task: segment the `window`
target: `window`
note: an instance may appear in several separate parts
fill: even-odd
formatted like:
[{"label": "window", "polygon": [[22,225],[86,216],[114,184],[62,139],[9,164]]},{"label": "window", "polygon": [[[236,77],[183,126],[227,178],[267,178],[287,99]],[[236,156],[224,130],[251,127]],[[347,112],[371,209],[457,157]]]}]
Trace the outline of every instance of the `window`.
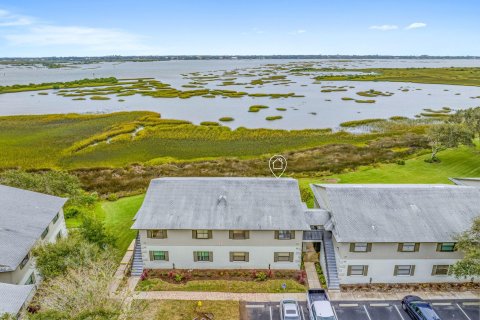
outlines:
[{"label": "window", "polygon": [[413,276],[414,274],[415,266],[413,265],[396,265],[394,271],[394,276]]},{"label": "window", "polygon": [[29,254],[27,254],[21,262],[19,266],[21,270],[22,269],[23,269],[28,262],[29,260]]},{"label": "window", "polygon": [[150,257],[150,261],[168,261],[169,259],[168,255],[168,251],[150,251],[149,253]]},{"label": "window", "polygon": [[368,266],[366,265],[350,265],[352,266],[348,266],[347,273],[348,276],[366,276],[368,273]]},{"label": "window", "polygon": [[167,237],[167,230],[147,230],[147,238],[162,239],[168,238]]},{"label": "window", "polygon": [[212,237],[212,231],[210,230],[192,230],[192,238],[197,239],[211,239]]},{"label": "window", "polygon": [[194,253],[194,260],[195,262],[200,261],[212,262],[213,260],[213,252],[203,251],[197,251],[195,252]]},{"label": "window", "polygon": [[437,252],[451,252],[456,251],[455,244],[456,243],[450,242],[448,243],[438,243],[437,246]]},{"label": "window", "polygon": [[56,236],[57,241],[58,240],[62,238],[62,231],[59,231],[57,235]]},{"label": "window", "polygon": [[418,252],[419,250],[420,243],[399,243],[398,246],[398,251],[401,252]]},{"label": "window", "polygon": [[54,225],[58,220],[59,218],[59,213],[57,213],[53,219],[52,223],[53,222]]},{"label": "window", "polygon": [[451,265],[435,265],[433,266],[432,275],[447,275],[449,274],[450,266]]},{"label": "window", "polygon": [[249,253],[247,252],[230,252],[230,261],[233,262],[248,262],[249,260]]},{"label": "window", "polygon": [[41,235],[41,239],[44,239],[48,233],[49,232],[49,228],[47,225],[47,227],[43,232]]},{"label": "window", "polygon": [[295,231],[287,230],[278,230],[280,231],[275,231],[275,239],[284,240],[288,240],[295,239]]},{"label": "window", "polygon": [[274,255],[274,262],[293,262],[293,252],[275,252]]},{"label": "window", "polygon": [[230,230],[229,234],[229,238],[232,239],[238,240],[249,239],[249,231],[241,230]]},{"label": "window", "polygon": [[35,284],[35,276],[33,271],[25,283],[25,285]]},{"label": "window", "polygon": [[350,246],[350,252],[370,252],[371,250],[372,244],[370,243],[351,243]]}]

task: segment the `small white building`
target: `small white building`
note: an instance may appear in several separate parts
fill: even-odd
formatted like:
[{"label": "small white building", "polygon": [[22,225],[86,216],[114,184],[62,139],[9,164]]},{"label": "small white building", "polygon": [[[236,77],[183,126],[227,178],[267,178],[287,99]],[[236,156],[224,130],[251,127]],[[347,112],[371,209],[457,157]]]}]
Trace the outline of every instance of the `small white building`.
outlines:
[{"label": "small white building", "polygon": [[67,232],[62,208],[67,199],[6,186],[0,184],[0,283],[23,285],[37,284],[39,276],[30,252],[34,246],[40,242],[53,242],[57,239],[66,236]]},{"label": "small white building", "polygon": [[139,274],[144,269],[172,268],[185,269],[299,269],[301,262],[303,230],[311,230],[306,222],[297,181],[293,179],[255,178],[162,178],[152,180],[141,208],[135,216],[135,221],[132,228],[138,230],[139,234],[136,251],[137,257],[142,256],[134,262],[132,274]]},{"label": "small white building", "polygon": [[324,226],[323,246],[325,250],[321,257],[321,262],[330,288],[337,288],[341,284],[464,282],[472,279],[457,279],[449,274],[449,268],[462,257],[462,253],[456,250],[455,236],[471,227],[474,219],[480,215],[480,188],[448,185],[379,185],[317,184],[311,186],[315,196],[315,206],[321,210],[326,210],[330,215],[330,219]]}]

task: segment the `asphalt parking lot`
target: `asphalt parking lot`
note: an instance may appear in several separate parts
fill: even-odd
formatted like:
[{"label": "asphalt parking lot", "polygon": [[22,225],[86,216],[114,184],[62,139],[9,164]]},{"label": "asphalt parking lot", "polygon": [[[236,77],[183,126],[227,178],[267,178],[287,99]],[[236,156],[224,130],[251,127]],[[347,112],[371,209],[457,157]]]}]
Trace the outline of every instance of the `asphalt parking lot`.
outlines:
[{"label": "asphalt parking lot", "polygon": [[[402,310],[400,301],[334,301],[332,304],[338,320],[410,320],[410,316]],[[469,300],[443,300],[441,301],[430,301],[433,307],[442,320],[480,320],[480,302]],[[256,302],[242,302],[242,320],[275,320],[280,319],[279,302],[262,303]],[[306,302],[300,302],[302,320],[309,320]]]}]

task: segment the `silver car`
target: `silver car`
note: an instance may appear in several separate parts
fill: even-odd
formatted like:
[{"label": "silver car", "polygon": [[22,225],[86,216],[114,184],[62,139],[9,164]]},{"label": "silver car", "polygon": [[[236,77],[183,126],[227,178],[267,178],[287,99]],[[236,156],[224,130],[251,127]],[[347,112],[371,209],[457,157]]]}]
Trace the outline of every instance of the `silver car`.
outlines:
[{"label": "silver car", "polygon": [[292,299],[285,299],[280,301],[280,319],[283,320],[302,320],[302,318],[300,314],[300,309],[299,305],[297,301]]}]

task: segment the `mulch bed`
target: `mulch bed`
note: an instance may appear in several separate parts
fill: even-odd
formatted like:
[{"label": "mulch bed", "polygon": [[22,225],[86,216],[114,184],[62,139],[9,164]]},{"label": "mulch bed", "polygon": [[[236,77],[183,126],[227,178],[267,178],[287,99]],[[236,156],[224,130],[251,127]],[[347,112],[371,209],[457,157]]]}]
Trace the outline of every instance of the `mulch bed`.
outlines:
[{"label": "mulch bed", "polygon": [[423,291],[427,292],[442,291],[454,291],[459,292],[471,290],[480,290],[480,283],[469,282],[465,283],[423,283],[401,284],[369,284],[347,285],[341,285],[341,292],[394,292],[402,290],[403,291]]}]

